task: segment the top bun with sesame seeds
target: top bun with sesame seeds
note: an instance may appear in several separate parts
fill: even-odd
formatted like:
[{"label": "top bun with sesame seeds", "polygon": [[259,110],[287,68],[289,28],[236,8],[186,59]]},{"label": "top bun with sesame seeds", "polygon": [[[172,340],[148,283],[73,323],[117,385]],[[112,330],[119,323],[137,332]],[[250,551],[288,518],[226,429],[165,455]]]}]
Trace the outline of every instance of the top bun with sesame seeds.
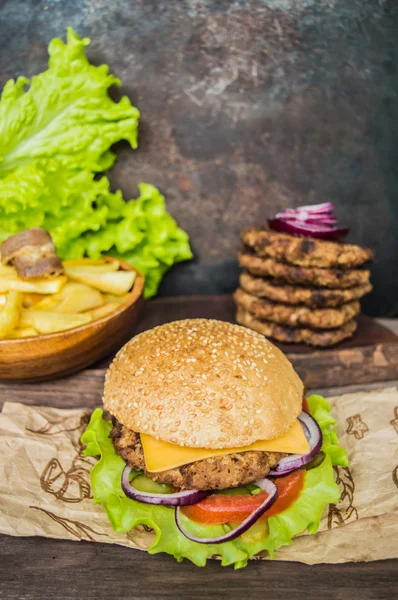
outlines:
[{"label": "top bun with sesame seeds", "polygon": [[189,319],[169,323],[144,332],[136,336],[119,351],[106,374],[103,404],[120,423],[135,432],[144,433],[161,440],[182,446],[218,449],[248,446],[256,441],[274,439],[286,433],[302,410],[303,384],[285,355],[262,335],[240,326],[215,320]]}]

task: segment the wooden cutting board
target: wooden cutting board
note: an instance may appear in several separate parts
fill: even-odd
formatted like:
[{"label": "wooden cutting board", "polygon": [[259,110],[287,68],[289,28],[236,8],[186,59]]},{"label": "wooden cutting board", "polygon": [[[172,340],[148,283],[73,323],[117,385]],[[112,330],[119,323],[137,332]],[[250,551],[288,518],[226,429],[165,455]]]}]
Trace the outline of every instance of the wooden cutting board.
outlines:
[{"label": "wooden cutting board", "polygon": [[[389,380],[398,378],[398,336],[372,318],[360,315],[358,321],[358,328],[353,337],[331,348],[318,349],[302,344],[290,344],[274,342],[289,357],[308,388],[330,387]],[[149,302],[145,305],[138,323],[137,333],[164,323],[183,318],[211,318],[235,322],[235,306],[230,295],[223,296],[203,296],[160,298]]]},{"label": "wooden cutting board", "polygon": [[[326,349],[316,349],[303,345],[277,344],[289,357],[309,390],[321,389],[381,381],[398,380],[398,336],[372,318],[361,315],[359,319],[358,329],[353,337],[332,348]],[[96,405],[102,394],[105,371],[114,356],[110,356],[104,360],[81,372],[68,378],[49,381],[39,385],[34,383],[0,383],[0,393],[7,401],[25,401],[34,404],[51,404],[53,396],[59,393],[69,398],[73,403],[79,395],[82,399],[81,404]],[[174,320],[189,318],[211,318],[234,322],[235,309],[231,296],[197,296],[160,298],[149,301],[144,305],[135,330],[131,330],[131,335]]]}]

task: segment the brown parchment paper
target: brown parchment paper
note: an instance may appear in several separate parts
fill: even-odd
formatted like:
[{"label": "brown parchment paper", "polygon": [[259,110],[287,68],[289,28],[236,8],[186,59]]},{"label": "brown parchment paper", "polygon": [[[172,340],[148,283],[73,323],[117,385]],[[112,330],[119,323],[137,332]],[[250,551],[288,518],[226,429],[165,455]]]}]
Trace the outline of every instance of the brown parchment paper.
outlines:
[{"label": "brown parchment paper", "polygon": [[[95,459],[84,457],[80,437],[90,417],[89,410],[69,410],[27,406],[16,403],[6,403],[0,416],[0,533],[18,536],[43,536],[58,538],[115,543],[142,550],[147,549],[154,539],[153,532],[142,526],[124,535],[113,532],[102,507],[92,503],[89,474]],[[341,444],[347,449],[350,464],[348,468],[335,468],[335,476],[342,493],[340,504],[329,506],[322,519],[319,532],[312,536],[305,534],[296,538],[292,546],[281,548],[278,553],[278,560],[300,561],[307,564],[373,560],[398,557],[398,393],[395,388],[351,394],[330,398]]]}]

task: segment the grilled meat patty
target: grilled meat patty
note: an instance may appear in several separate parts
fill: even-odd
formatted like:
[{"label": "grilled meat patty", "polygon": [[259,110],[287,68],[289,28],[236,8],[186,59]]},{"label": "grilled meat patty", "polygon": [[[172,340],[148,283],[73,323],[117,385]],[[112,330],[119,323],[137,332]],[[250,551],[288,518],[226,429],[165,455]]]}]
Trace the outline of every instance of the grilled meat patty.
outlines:
[{"label": "grilled meat patty", "polygon": [[252,227],[244,230],[241,234],[242,242],[255,251],[258,256],[272,258],[276,260],[304,267],[314,267],[329,268],[334,267],[347,268],[358,267],[369,261],[373,260],[373,250],[356,245],[318,239],[311,239]]},{"label": "grilled meat patty", "polygon": [[256,255],[250,250],[239,251],[238,256],[240,266],[245,268],[254,275],[270,277],[296,285],[310,285],[329,288],[349,288],[354,286],[365,285],[369,283],[370,271],[366,269],[355,269],[347,270],[339,268],[330,268],[304,267],[294,266],[279,262],[272,258],[263,258]]},{"label": "grilled meat patty", "polygon": [[351,337],[357,328],[357,322],[353,319],[347,322],[340,328],[325,330],[314,330],[307,328],[282,326],[267,320],[260,320],[244,309],[238,306],[236,317],[237,323],[247,327],[264,335],[275,339],[281,342],[292,343],[303,343],[313,346],[326,347],[334,345],[347,338]]},{"label": "grilled meat patty", "polygon": [[291,327],[307,326],[316,329],[331,329],[339,327],[357,315],[360,311],[360,305],[358,301],[348,303],[338,308],[331,308],[311,309],[305,306],[276,303],[263,298],[258,298],[245,292],[241,289],[237,289],[234,295],[235,303],[259,319],[266,319],[270,321]]},{"label": "grilled meat patty", "polygon": [[180,489],[218,490],[231,488],[249,484],[267,476],[271,468],[275,467],[284,454],[280,453],[253,451],[223,455],[202,460],[165,471],[155,473],[146,471],[144,455],[139,433],[130,430],[113,418],[114,427],[111,431],[110,435],[117,453],[131,468],[144,471],[146,475],[156,482],[168,484]]},{"label": "grilled meat patty", "polygon": [[303,304],[311,308],[331,308],[338,307],[348,302],[359,299],[373,289],[370,283],[364,285],[343,289],[334,289],[294,286],[283,283],[279,283],[272,279],[254,276],[247,272],[243,272],[240,277],[240,284],[241,288],[250,294],[259,298],[267,298],[275,302],[279,302],[294,305],[299,304]]}]

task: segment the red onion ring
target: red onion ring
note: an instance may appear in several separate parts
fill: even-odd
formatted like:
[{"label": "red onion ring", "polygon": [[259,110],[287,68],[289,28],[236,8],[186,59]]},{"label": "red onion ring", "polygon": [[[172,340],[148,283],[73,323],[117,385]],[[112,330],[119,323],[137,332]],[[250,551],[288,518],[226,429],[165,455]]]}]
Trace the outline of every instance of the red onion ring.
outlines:
[{"label": "red onion ring", "polygon": [[211,538],[202,538],[191,534],[183,528],[181,521],[181,512],[178,506],[175,510],[175,521],[178,528],[183,535],[192,541],[204,544],[216,544],[234,540],[246,531],[274,504],[278,497],[278,491],[276,485],[271,481],[265,478],[258,481],[254,484],[268,493],[267,497],[261,505],[256,509],[237,527],[224,535]]},{"label": "red onion ring", "polygon": [[334,205],[330,202],[325,202],[327,203],[323,203],[312,205],[306,205],[299,207],[296,209],[286,209],[287,211],[291,211],[295,212],[300,211],[306,211],[312,213],[320,214],[321,213],[328,213],[333,211],[334,209]]},{"label": "red onion ring", "polygon": [[125,495],[131,499],[148,504],[166,506],[170,507],[183,506],[195,504],[207,497],[207,496],[213,492],[208,491],[190,490],[186,490],[170,494],[150,493],[140,491],[133,486],[129,481],[129,476],[132,470],[132,468],[127,465],[123,470],[121,480],[121,486]]},{"label": "red onion ring", "polygon": [[342,228],[335,227],[336,219],[332,213],[334,208],[333,204],[329,202],[311,206],[304,206],[293,209],[288,208],[283,211],[278,213],[272,218],[267,220],[271,229],[285,233],[307,237],[336,240],[342,237],[348,233],[350,229],[346,227]]},{"label": "red onion ring", "polygon": [[279,477],[284,476],[295,470],[302,467],[310,462],[319,452],[322,446],[322,432],[317,422],[307,413],[303,411],[299,417],[300,422],[303,426],[304,432],[310,445],[310,453],[303,455],[296,454],[281,459],[276,467],[270,470],[269,475],[273,477]]},{"label": "red onion ring", "polygon": [[296,208],[286,208],[275,216],[283,215],[287,217],[295,218],[299,215],[306,215],[311,216],[315,218],[319,218],[326,217],[332,214],[335,206],[331,203],[323,203],[323,204],[303,206]]},{"label": "red onion ring", "polygon": [[346,235],[351,229],[347,227],[343,228],[336,228],[330,225],[317,225],[310,223],[297,220],[288,220],[284,218],[276,218],[267,220],[271,229],[284,233],[322,239],[336,240]]},{"label": "red onion ring", "polygon": [[335,217],[331,217],[323,215],[314,215],[306,218],[305,221],[307,224],[322,225],[333,225],[337,223],[337,219]]}]

